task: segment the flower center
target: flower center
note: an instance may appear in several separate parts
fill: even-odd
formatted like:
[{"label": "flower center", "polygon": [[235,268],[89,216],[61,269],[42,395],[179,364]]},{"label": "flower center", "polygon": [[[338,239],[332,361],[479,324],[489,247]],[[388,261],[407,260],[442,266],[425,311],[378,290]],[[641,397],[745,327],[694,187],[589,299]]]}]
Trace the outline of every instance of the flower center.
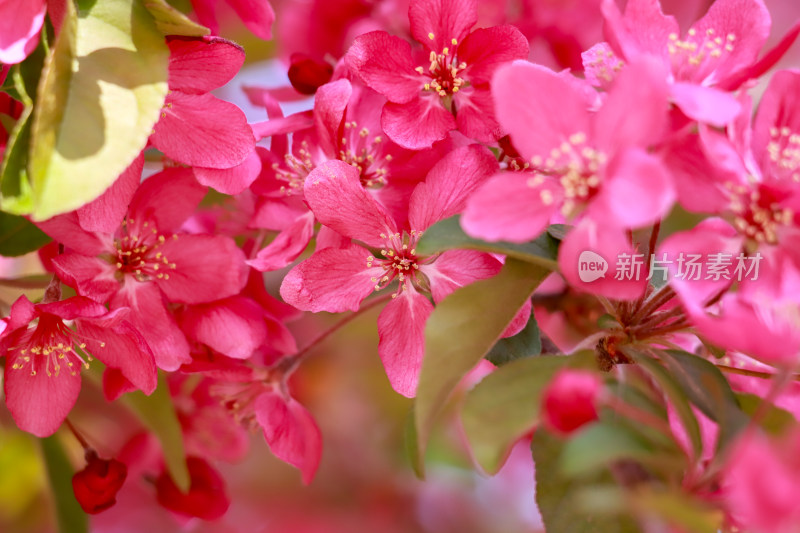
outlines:
[{"label": "flower center", "polygon": [[[431,51],[429,57],[430,63],[428,67],[428,75],[431,79],[422,86],[425,91],[431,91],[436,93],[441,97],[445,97],[450,96],[456,93],[465,85],[466,81],[458,75],[468,66],[465,62],[458,62],[455,56],[451,55],[449,47],[444,47],[441,53]],[[415,70],[421,74],[425,75],[425,68],[419,65]],[[457,45],[456,39],[452,39],[453,46]]]},{"label": "flower center", "polygon": [[354,167],[359,171],[361,183],[365,188],[379,188],[387,183],[386,177],[388,173],[385,165],[393,160],[390,154],[383,155],[383,140],[380,135],[370,138],[370,130],[364,127],[359,130],[356,121],[344,122],[345,134],[342,138],[338,159]]},{"label": "flower center", "polygon": [[780,227],[790,225],[794,216],[792,210],[780,206],[780,199],[771,191],[763,186],[756,189],[750,189],[744,186],[728,185],[733,191],[734,195],[731,201],[731,209],[734,214],[734,225],[738,231],[760,243],[776,244],[778,240],[777,232]]},{"label": "flower center", "polygon": [[386,243],[380,251],[380,257],[368,256],[367,261],[367,267],[372,268],[375,263],[385,272],[381,277],[374,277],[370,279],[377,284],[374,287],[376,291],[383,289],[397,279],[400,285],[393,297],[407,289],[406,281],[419,286],[421,281],[418,276],[419,265],[424,263],[425,259],[418,256],[415,247],[423,233],[412,229],[409,233],[397,233],[389,235],[381,234]]},{"label": "flower center", "polygon": [[302,195],[305,179],[308,175],[315,167],[311,152],[307,141],[302,141],[296,157],[293,153],[285,153],[284,160],[285,166],[281,166],[279,163],[273,163],[272,168],[275,173],[276,179],[287,184],[281,185],[280,192],[287,196]]},{"label": "flower center", "polygon": [[770,129],[770,135],[771,139],[767,146],[767,150],[769,157],[769,169],[774,177],[779,179],[790,180],[796,182],[800,182],[800,134],[794,133],[787,127],[778,128],[774,127]]},{"label": "flower center", "polygon": [[734,44],[736,40],[736,34],[730,33],[726,36],[717,35],[713,28],[709,28],[699,34],[696,29],[690,29],[685,40],[681,40],[678,35],[674,33],[670,34],[667,48],[672,60],[674,71],[678,74],[684,68],[688,67],[692,71],[685,73],[690,77],[698,76],[698,71],[704,71],[703,77],[715,68],[717,61],[725,54],[730,54],[734,49]]},{"label": "flower center", "polygon": [[[20,370],[26,367],[30,369],[30,376],[36,376],[43,372],[49,377],[58,376],[63,366],[75,377],[82,364],[88,370],[92,357],[86,353],[85,358],[74,349],[76,344],[80,350],[86,349],[86,344],[81,341],[81,337],[63,323],[62,319],[54,315],[44,313],[39,318],[37,323],[22,334],[17,345],[9,350],[9,359],[14,362],[10,365],[13,370]],[[105,347],[105,343],[100,341],[100,348]]]},{"label": "flower center", "polygon": [[[572,135],[558,147],[552,149],[548,157],[534,156],[531,161],[535,170],[542,174],[531,178],[528,182],[529,187],[538,188],[545,180],[545,176],[556,176],[563,190],[565,199],[561,212],[566,216],[571,215],[579,205],[585,204],[598,192],[601,181],[600,174],[607,161],[607,154],[585,145],[587,137],[585,133],[579,132]],[[548,201],[547,191],[543,191],[542,201],[547,205],[553,200]]]},{"label": "flower center", "polygon": [[[166,237],[158,234],[157,229],[153,227],[150,222],[144,222],[139,228],[133,219],[125,219],[123,223],[123,231],[128,233],[115,240],[116,258],[116,267],[122,275],[133,275],[139,281],[149,281],[153,279],[169,279],[169,273],[163,270],[173,270],[177,267],[167,259],[159,249],[166,241]],[[178,235],[172,235],[173,239],[177,240]]]}]

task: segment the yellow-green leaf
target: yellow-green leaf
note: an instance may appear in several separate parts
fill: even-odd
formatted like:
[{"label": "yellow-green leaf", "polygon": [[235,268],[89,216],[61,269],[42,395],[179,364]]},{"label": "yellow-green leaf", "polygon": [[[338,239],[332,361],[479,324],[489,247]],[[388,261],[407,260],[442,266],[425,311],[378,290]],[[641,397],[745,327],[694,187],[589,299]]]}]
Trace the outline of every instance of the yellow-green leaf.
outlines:
[{"label": "yellow-green leaf", "polygon": [[550,272],[547,268],[536,264],[509,258],[498,275],[458,289],[442,301],[429,316],[425,331],[425,355],[422,366],[415,404],[415,421],[417,430],[418,452],[422,458],[435,419],[460,379],[479,362],[494,344],[522,306],[530,297],[535,289]]},{"label": "yellow-green leaf", "polygon": [[33,220],[42,220],[74,209],[98,197],[134,159],[144,146],[159,116],[167,91],[168,50],[162,34],[140,0],[105,0],[87,4],[87,10],[75,13],[72,2],[66,2],[67,13],[60,33],[48,59],[39,85],[31,134],[29,170],[33,206],[31,213]]},{"label": "yellow-green leaf", "polygon": [[161,32],[165,35],[174,35],[198,37],[210,34],[209,29],[191,20],[187,16],[164,0],[144,0],[144,5],[155,18],[156,25]]},{"label": "yellow-green leaf", "polygon": [[67,457],[57,436],[54,435],[40,440],[50,485],[54,497],[59,533],[83,533],[88,531],[88,518],[75,498],[71,482],[74,470]]},{"label": "yellow-green leaf", "polygon": [[587,351],[571,356],[542,356],[517,359],[497,369],[486,377],[467,394],[461,413],[462,423],[474,457],[483,470],[490,474],[495,474],[500,470],[513,444],[532,429],[539,420],[542,392],[552,377],[558,370],[567,366],[590,368],[596,365],[593,353]]}]

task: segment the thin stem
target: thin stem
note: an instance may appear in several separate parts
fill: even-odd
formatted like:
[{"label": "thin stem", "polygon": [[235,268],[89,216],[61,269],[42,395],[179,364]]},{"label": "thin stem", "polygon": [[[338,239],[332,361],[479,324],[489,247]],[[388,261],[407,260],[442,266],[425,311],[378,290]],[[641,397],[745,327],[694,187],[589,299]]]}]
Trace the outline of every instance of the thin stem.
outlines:
[{"label": "thin stem", "polygon": [[672,288],[668,285],[667,285],[654,294],[634,315],[631,320],[631,322],[635,323],[637,322],[662,306],[675,296],[676,294]]},{"label": "thin stem", "polygon": [[[724,372],[734,374],[742,375],[764,379],[772,379],[775,377],[775,373],[762,372],[750,370],[723,365],[716,364],[717,368]],[[796,374],[792,374],[792,378],[796,381],[800,381],[800,375]]]},{"label": "thin stem", "polygon": [[85,439],[79,431],[73,425],[67,417],[64,421],[65,424],[75,437],[81,445],[86,451],[91,450],[92,448]]},{"label": "thin stem", "polygon": [[375,298],[366,302],[356,311],[352,312],[348,315],[318,336],[302,349],[298,351],[295,355],[285,358],[276,366],[276,370],[286,377],[296,370],[303,360],[315,347],[324,341],[330,336],[362,314],[379,305],[391,299],[394,293],[390,293]]}]

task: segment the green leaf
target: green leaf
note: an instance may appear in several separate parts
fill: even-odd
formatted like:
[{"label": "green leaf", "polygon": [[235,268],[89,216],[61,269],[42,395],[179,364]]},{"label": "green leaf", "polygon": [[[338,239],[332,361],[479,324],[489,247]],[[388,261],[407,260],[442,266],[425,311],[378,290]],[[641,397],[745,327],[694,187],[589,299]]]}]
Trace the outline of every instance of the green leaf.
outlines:
[{"label": "green leaf", "polygon": [[[655,451],[645,439],[628,425],[608,422],[599,422],[590,425],[579,432],[566,443],[560,460],[563,474],[570,478],[594,472],[608,466],[613,462],[623,459],[630,459],[641,461],[654,458]],[[659,461],[664,458],[659,456]]]},{"label": "green leaf", "polygon": [[483,358],[539,284],[549,274],[549,270],[538,265],[509,258],[498,275],[491,278],[478,281],[455,291],[437,305],[427,321],[425,332],[425,351],[415,403],[415,415],[419,455],[423,457],[427,441],[436,416],[460,380]]},{"label": "green leaf", "polygon": [[56,507],[58,524],[58,531],[62,533],[82,533],[88,531],[88,518],[75,498],[71,482],[74,471],[58,439],[55,435],[40,440],[49,481]]},{"label": "green leaf", "polygon": [[486,359],[498,367],[517,359],[538,355],[541,353],[542,347],[539,328],[537,323],[533,314],[531,314],[530,319],[522,331],[512,337],[499,339],[486,356]]},{"label": "green leaf", "polygon": [[658,361],[646,355],[633,351],[625,351],[630,356],[651,375],[671,402],[677,413],[692,445],[694,459],[698,459],[702,456],[703,446],[699,425],[690,404],[679,383]]},{"label": "green leaf", "polygon": [[[150,396],[146,396],[140,391],[131,392],[123,396],[123,401],[139,416],[142,421],[158,438],[161,444],[165,462],[172,478],[176,484],[182,491],[187,492],[190,486],[190,477],[188,471],[181,427],[171,399],[165,377],[160,372],[158,387]],[[94,362],[92,366],[97,366]]]},{"label": "green leaf", "polygon": [[18,64],[12,69],[11,74],[16,94],[25,107],[22,113],[12,129],[7,142],[4,159],[0,168],[0,194],[2,194],[2,205],[5,210],[15,213],[26,213],[32,209],[32,202],[29,179],[27,171],[28,151],[31,127],[31,118],[33,110],[33,101],[27,92],[25,78]]},{"label": "green leaf", "polygon": [[421,455],[417,448],[417,438],[414,411],[413,405],[406,419],[404,431],[404,441],[406,452],[417,479],[424,480],[425,477],[424,466]]},{"label": "green leaf", "polygon": [[31,181],[32,209],[30,213],[34,220],[43,220],[79,207],[99,196],[120,174],[144,147],[159,116],[167,91],[168,50],[162,34],[140,0],[105,0],[86,3],[86,10],[76,16],[72,2],[66,2],[67,11],[63,25],[49,56],[39,85],[31,132],[31,143],[28,169]]},{"label": "green leaf", "polygon": [[[791,428],[795,426],[797,422],[793,414],[783,409],[771,404],[766,408],[766,412],[761,420],[759,425],[770,434],[778,436],[783,434]],[[764,400],[758,396],[746,393],[736,393],[736,397],[741,408],[750,418],[761,408]]]},{"label": "green leaf", "polygon": [[659,353],[668,369],[680,384],[690,401],[695,405],[707,416],[718,423],[720,427],[720,436],[718,440],[718,452],[728,445],[747,424],[749,419],[741,409],[737,399],[725,377],[716,366],[704,359],[686,352],[675,350],[667,350]]},{"label": "green leaf", "polygon": [[454,216],[439,222],[426,230],[416,247],[417,253],[421,255],[428,255],[452,249],[470,249],[493,253],[503,254],[508,257],[540,265],[552,270],[557,269],[558,240],[546,232],[533,241],[523,244],[519,244],[503,242],[487,242],[472,238],[465,234],[461,228],[459,216]]},{"label": "green leaf", "polygon": [[567,366],[589,368],[596,367],[593,352],[580,352],[574,356],[543,356],[515,360],[497,369],[486,377],[467,393],[461,413],[462,424],[474,457],[483,470],[492,475],[497,473],[504,463],[513,444],[532,429],[539,421],[542,392],[553,376],[558,370]]},{"label": "green leaf", "polygon": [[0,212],[0,256],[13,257],[20,256],[32,251],[36,250],[48,243],[51,239],[37,227],[26,219],[22,217]]},{"label": "green leaf", "polygon": [[665,523],[678,528],[686,533],[715,533],[721,529],[723,515],[721,511],[704,506],[698,501],[678,491],[658,491],[642,490],[635,493],[632,497],[634,506],[642,512],[656,516]]},{"label": "green leaf", "polygon": [[181,12],[172,6],[164,0],[144,0],[144,4],[148,11],[154,16],[156,25],[161,32],[165,35],[174,35],[199,37],[211,34],[209,29],[193,21]]},{"label": "green leaf", "polygon": [[565,533],[634,533],[641,530],[632,518],[623,514],[611,514],[618,509],[614,506],[606,512],[589,512],[586,497],[605,491],[594,491],[594,487],[605,488],[614,480],[607,470],[577,479],[570,479],[565,476],[561,468],[561,457],[564,450],[564,443],[541,428],[535,432],[532,444],[532,451],[536,469],[536,499],[546,530],[550,532]]},{"label": "green leaf", "polygon": [[562,241],[566,238],[567,234],[573,227],[569,225],[563,224],[551,224],[547,229],[547,233],[557,240]]}]

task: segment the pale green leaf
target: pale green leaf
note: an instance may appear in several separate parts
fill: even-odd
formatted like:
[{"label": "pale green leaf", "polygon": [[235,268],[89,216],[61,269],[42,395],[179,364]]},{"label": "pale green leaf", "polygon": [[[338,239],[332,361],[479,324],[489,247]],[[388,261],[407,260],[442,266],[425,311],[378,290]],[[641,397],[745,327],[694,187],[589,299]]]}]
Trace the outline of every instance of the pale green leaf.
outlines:
[{"label": "pale green leaf", "polygon": [[435,419],[458,382],[482,359],[499,337],[525,302],[550,271],[539,265],[509,258],[499,274],[492,278],[479,281],[457,290],[439,303],[429,318],[425,330],[425,351],[416,398],[415,413],[419,454],[423,457],[426,444]]},{"label": "pale green leaf", "polygon": [[58,532],[63,533],[83,533],[88,531],[88,518],[75,498],[72,486],[72,478],[75,472],[66,455],[58,438],[54,435],[40,440],[49,480],[55,504],[58,524]]},{"label": "pale green leaf", "polygon": [[496,474],[504,463],[513,444],[532,429],[538,423],[540,415],[541,394],[555,373],[565,366],[590,368],[596,365],[592,352],[581,352],[573,356],[543,356],[518,359],[496,369],[467,393],[461,413],[461,420],[474,457],[483,470],[490,474]]},{"label": "pale green leaf", "polygon": [[438,222],[426,230],[416,247],[417,253],[421,255],[428,255],[452,249],[470,249],[506,255],[508,257],[541,265],[552,270],[557,269],[558,240],[546,232],[536,239],[528,243],[521,244],[502,242],[488,242],[468,237],[461,228],[459,215]]},{"label": "pale green leaf", "polygon": [[67,14],[40,81],[32,125],[29,170],[33,202],[32,219],[42,220],[74,209],[98,197],[120,174],[144,147],[159,117],[167,92],[168,50],[162,34],[140,0],[104,0],[86,4],[86,9],[76,16],[72,2],[67,2]]},{"label": "pale green leaf", "polygon": [[155,18],[156,25],[161,32],[165,35],[175,35],[197,37],[205,36],[211,33],[209,29],[191,20],[184,14],[172,6],[164,0],[144,0],[144,5]]},{"label": "pale green leaf", "polygon": [[499,339],[486,356],[486,359],[495,365],[500,366],[519,358],[535,356],[541,353],[542,345],[541,343],[540,332],[535,318],[532,313],[531,316],[523,330],[511,337]]}]

